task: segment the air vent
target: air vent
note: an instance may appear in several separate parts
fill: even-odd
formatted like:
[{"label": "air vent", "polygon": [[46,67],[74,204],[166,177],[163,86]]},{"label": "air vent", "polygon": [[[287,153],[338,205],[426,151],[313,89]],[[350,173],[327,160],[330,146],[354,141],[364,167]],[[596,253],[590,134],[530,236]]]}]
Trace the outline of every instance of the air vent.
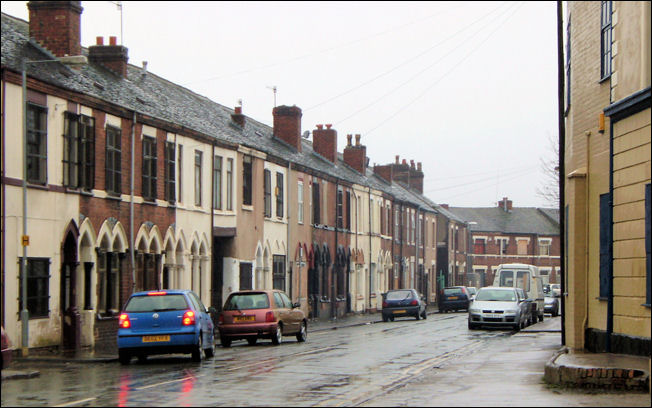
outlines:
[{"label": "air vent", "polygon": [[94,82],[93,86],[94,85],[97,88],[101,90],[105,90],[105,87],[103,85],[98,82]]},{"label": "air vent", "polygon": [[146,104],[148,103],[143,99],[139,97],[136,97],[136,100],[140,103],[145,105]]},{"label": "air vent", "polygon": [[263,134],[261,132],[257,131],[255,131],[255,134],[260,137],[263,137]]}]

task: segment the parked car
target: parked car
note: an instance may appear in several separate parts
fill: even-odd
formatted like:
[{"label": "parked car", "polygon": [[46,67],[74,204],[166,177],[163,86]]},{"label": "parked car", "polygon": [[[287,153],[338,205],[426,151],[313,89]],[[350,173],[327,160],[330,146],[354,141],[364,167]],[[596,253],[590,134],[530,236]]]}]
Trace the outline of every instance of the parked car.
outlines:
[{"label": "parked car", "polygon": [[445,287],[439,296],[438,303],[439,312],[443,313],[449,310],[457,311],[463,309],[468,311],[470,300],[470,295],[468,289],[462,286]]},{"label": "parked car", "polygon": [[529,318],[531,324],[536,323],[537,319],[542,322],[544,318],[544,304],[543,281],[540,276],[538,267],[531,265],[514,263],[512,264],[502,264],[497,267],[494,279],[493,286],[520,288],[523,289],[527,296],[531,301],[531,314]]},{"label": "parked car", "polygon": [[196,294],[189,290],[163,290],[138,292],[131,295],[119,317],[119,327],[117,337],[119,360],[122,365],[129,364],[132,357],[137,356],[142,362],[148,355],[161,354],[191,353],[192,361],[201,361],[203,353],[206,357],[212,357],[214,353],[214,325],[209,315],[214,309],[207,309]]},{"label": "parked car", "polygon": [[477,292],[477,288],[475,287],[467,287],[468,293],[469,291],[470,301],[473,301],[475,296]]},{"label": "parked car", "polygon": [[550,314],[554,317],[558,316],[560,311],[560,291],[554,290],[553,285],[547,284],[544,287],[544,302],[545,300],[544,308],[544,312]]},{"label": "parked car", "polygon": [[5,331],[3,326],[1,326],[1,350],[2,358],[0,368],[0,370],[6,368],[10,363],[12,359],[12,351],[11,343]]},{"label": "parked car", "polygon": [[219,317],[218,328],[222,347],[230,347],[233,340],[246,339],[250,345],[255,345],[258,339],[270,339],[274,345],[281,344],[283,336],[295,335],[298,342],[305,342],[307,338],[307,320],[298,302],[293,304],[285,293],[279,290],[245,290],[231,293],[224,304],[223,310]]},{"label": "parked car", "polygon": [[554,293],[557,297],[561,297],[561,289],[560,284],[551,284],[551,288],[553,295]]},{"label": "parked car", "polygon": [[397,317],[414,317],[418,320],[427,318],[425,298],[418,293],[415,289],[399,289],[395,290],[390,290],[384,294],[382,305],[382,318],[384,322],[393,321]]},{"label": "parked car", "polygon": [[468,318],[468,328],[471,330],[484,326],[509,326],[518,331],[526,326],[530,315],[530,302],[525,293],[521,288],[500,287],[484,287],[479,289],[475,299],[469,309]]}]

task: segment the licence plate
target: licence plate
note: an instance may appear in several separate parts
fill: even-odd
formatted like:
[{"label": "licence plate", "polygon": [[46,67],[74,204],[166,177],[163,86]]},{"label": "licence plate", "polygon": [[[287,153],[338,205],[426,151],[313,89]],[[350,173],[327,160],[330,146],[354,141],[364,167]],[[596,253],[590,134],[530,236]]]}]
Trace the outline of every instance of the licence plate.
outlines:
[{"label": "licence plate", "polygon": [[447,298],[450,300],[455,300],[459,298],[456,296],[451,296]]},{"label": "licence plate", "polygon": [[160,336],[143,336],[142,341],[143,343],[156,342],[169,342],[170,340],[170,336],[168,335],[162,335]]},{"label": "licence plate", "polygon": [[255,321],[255,316],[235,316],[234,318],[234,322],[242,322]]},{"label": "licence plate", "polygon": [[393,313],[396,314],[401,314],[407,312],[404,310],[394,310]]},{"label": "licence plate", "polygon": [[502,315],[498,314],[485,314],[484,317],[491,318],[502,318]]}]

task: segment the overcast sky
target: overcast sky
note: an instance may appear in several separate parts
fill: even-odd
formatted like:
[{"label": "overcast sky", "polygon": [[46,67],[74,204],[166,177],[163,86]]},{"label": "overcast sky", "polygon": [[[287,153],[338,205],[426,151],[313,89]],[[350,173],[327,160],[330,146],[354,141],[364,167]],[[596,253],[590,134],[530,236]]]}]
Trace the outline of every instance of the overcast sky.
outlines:
[{"label": "overcast sky", "polygon": [[[94,45],[96,36],[118,36],[118,43],[128,47],[129,63],[139,66],[147,60],[149,71],[233,109],[242,100],[244,114],[271,126],[276,86],[276,105],[296,105],[303,110],[302,131],[315,129],[315,125],[331,123],[338,133],[338,152],[344,149],[347,134],[360,134],[371,165],[392,163],[396,157],[423,163],[425,195],[438,203],[467,207],[488,207],[507,196],[516,207],[552,207],[536,194],[546,181],[540,160],[555,158],[550,141],[558,139],[557,104],[556,2],[148,2],[122,1],[122,35],[121,14],[114,1],[82,2],[82,46]],[[2,1],[2,12],[28,20],[27,3]]]}]

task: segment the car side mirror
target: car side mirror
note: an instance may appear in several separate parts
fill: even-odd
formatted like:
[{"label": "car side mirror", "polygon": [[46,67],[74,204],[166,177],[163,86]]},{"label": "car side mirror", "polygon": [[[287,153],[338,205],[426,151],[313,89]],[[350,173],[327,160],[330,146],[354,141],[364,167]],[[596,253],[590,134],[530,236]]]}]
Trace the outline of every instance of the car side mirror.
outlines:
[{"label": "car side mirror", "polygon": [[217,313],[217,311],[214,307],[210,306],[212,307],[207,308],[207,313],[211,313],[212,314]]},{"label": "car side mirror", "polygon": [[300,308],[301,305],[300,302],[297,302],[292,304],[292,308]]}]

